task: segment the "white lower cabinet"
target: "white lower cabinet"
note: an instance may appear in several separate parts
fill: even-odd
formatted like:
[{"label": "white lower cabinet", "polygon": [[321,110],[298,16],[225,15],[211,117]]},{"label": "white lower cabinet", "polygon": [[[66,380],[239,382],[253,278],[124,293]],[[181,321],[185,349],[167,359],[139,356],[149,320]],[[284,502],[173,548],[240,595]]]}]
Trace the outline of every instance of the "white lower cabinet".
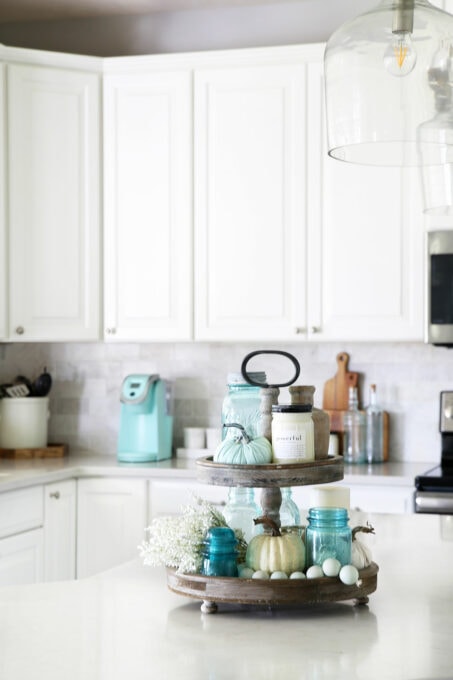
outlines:
[{"label": "white lower cabinet", "polygon": [[[338,486],[347,486],[350,490],[350,504],[351,510],[358,510],[369,513],[390,513],[401,514],[413,512],[413,498],[414,488],[409,486],[387,486],[343,483]],[[303,512],[307,511],[311,504],[310,486],[305,487],[293,487],[292,491],[293,499]],[[301,515],[301,523],[305,524],[305,517]]]},{"label": "white lower cabinet", "polygon": [[74,579],[76,574],[76,504],[77,482],[72,479],[45,485],[44,490],[44,581],[52,581]]},{"label": "white lower cabinet", "polygon": [[0,540],[0,586],[19,585],[42,582],[43,578],[43,529],[39,528],[6,538]]},{"label": "white lower cabinet", "polygon": [[146,522],[147,492],[147,479],[90,478],[78,480],[77,537],[77,578],[87,577],[138,557],[137,547],[143,538]]},{"label": "white lower cabinet", "polygon": [[0,586],[7,585],[19,585],[38,582],[43,580],[43,512],[42,486],[38,486],[7,492],[0,494]]}]

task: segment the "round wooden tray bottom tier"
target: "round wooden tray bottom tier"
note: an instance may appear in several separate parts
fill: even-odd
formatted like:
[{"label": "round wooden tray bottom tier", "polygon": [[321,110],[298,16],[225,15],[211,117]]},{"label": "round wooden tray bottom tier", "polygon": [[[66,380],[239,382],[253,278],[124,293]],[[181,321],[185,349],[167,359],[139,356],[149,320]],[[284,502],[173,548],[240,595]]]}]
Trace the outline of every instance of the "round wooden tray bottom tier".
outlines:
[{"label": "round wooden tray bottom tier", "polygon": [[342,583],[338,578],[328,577],[313,579],[284,579],[280,580],[248,579],[225,577],[212,577],[199,574],[179,574],[173,569],[167,569],[167,586],[174,592],[189,597],[203,600],[201,610],[205,613],[214,613],[217,609],[217,603],[234,603],[244,605],[263,605],[268,606],[314,604],[333,601],[355,600],[357,604],[365,604],[368,600],[368,595],[376,590],[378,567],[373,561],[368,567],[359,571],[359,584],[349,586]]},{"label": "round wooden tray bottom tier", "polygon": [[238,486],[243,487],[271,487],[275,486],[282,487],[322,484],[343,480],[344,471],[343,456],[329,456],[328,458],[310,461],[306,463],[255,465],[226,464],[213,462],[213,457],[206,457],[198,458],[196,462],[197,468],[197,481],[213,485],[232,487]]}]

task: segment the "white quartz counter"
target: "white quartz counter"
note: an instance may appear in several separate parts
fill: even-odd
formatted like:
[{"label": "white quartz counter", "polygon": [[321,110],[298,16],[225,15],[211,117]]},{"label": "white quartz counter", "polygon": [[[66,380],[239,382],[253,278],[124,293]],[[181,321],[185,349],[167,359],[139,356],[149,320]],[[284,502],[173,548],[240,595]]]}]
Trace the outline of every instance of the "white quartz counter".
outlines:
[{"label": "white quartz counter", "polygon": [[[114,455],[98,455],[85,451],[70,453],[65,458],[26,460],[16,460],[0,459],[0,492],[37,484],[48,483],[70,478],[91,477],[110,477],[114,476],[147,478],[174,477],[196,479],[196,464],[194,460],[174,457],[168,460],[143,464],[119,463]],[[393,486],[413,486],[415,476],[434,466],[432,463],[419,463],[388,462],[371,466],[365,465],[345,465],[344,483]]]},{"label": "white quartz counter", "polygon": [[80,581],[15,587],[0,588],[0,677],[4,680],[125,680],[278,680],[399,680],[444,679],[453,677],[453,517],[418,515],[364,515],[352,518],[351,524],[369,518],[376,530],[376,536],[366,536],[379,568],[377,591],[370,595],[369,605],[358,607],[349,602],[281,609],[243,608],[220,604],[217,614],[201,614],[199,601],[185,598],[167,591],[164,569],[143,567],[138,559],[96,577]]}]

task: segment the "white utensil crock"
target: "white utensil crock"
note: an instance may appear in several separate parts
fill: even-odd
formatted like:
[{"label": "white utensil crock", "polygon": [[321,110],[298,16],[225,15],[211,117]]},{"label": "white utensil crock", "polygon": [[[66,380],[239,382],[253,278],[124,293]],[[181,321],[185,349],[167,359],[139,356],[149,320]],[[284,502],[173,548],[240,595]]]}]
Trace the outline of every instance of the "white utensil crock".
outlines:
[{"label": "white utensil crock", "polygon": [[0,448],[43,448],[48,445],[49,397],[26,397],[24,398],[4,398],[0,400]]}]

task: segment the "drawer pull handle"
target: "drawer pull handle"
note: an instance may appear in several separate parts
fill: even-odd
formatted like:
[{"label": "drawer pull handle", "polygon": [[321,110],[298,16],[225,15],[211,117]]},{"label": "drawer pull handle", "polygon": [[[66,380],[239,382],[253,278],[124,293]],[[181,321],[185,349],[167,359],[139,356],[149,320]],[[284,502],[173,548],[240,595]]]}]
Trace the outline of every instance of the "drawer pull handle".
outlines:
[{"label": "drawer pull handle", "polygon": [[54,498],[58,500],[60,497],[60,492],[58,491],[54,492],[52,492],[49,494],[50,498]]},{"label": "drawer pull handle", "polygon": [[24,327],[20,326],[18,326],[15,331],[16,333],[16,334],[20,335],[24,334],[25,330]]}]

